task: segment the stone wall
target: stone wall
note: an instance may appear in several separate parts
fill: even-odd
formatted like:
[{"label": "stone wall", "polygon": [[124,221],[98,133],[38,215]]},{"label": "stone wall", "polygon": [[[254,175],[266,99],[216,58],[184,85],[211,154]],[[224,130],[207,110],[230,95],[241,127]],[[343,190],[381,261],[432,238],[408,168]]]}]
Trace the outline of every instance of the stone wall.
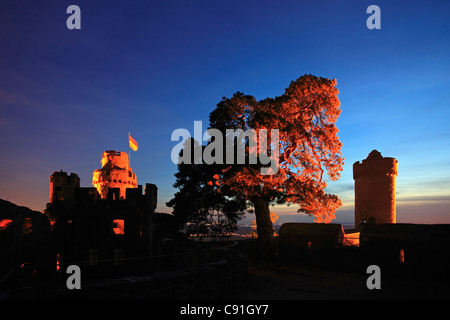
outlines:
[{"label": "stone wall", "polygon": [[373,150],[366,159],[361,162],[355,162],[353,165],[353,177],[355,181],[355,226],[365,223],[396,223],[396,178],[398,171],[398,163],[396,159],[392,158],[384,158],[378,151]]},{"label": "stone wall", "polygon": [[80,187],[80,179],[76,173],[72,173],[68,176],[67,172],[60,171],[58,172],[53,172],[49,179],[49,202],[52,203],[56,201],[62,200],[73,201],[74,199],[75,190]]},{"label": "stone wall", "polygon": [[386,270],[408,270],[430,275],[448,273],[448,268],[450,268],[450,252],[448,249],[450,246],[450,224],[436,224],[432,225],[420,224],[382,224],[378,225],[368,224],[362,226],[360,236],[360,247],[364,258],[368,264],[375,264]]},{"label": "stone wall", "polygon": [[294,262],[300,260],[306,256],[321,252],[328,251],[342,245],[344,237],[344,231],[341,224],[307,223],[285,223],[280,227],[279,234],[279,256],[281,260]]}]

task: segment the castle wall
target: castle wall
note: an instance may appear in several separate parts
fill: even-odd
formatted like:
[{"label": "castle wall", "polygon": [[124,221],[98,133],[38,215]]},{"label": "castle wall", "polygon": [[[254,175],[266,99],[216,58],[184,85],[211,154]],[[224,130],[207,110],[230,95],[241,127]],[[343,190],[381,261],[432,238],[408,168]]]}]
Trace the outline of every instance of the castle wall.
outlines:
[{"label": "castle wall", "polygon": [[101,159],[102,168],[108,165],[112,166],[110,167],[115,167],[127,170],[129,169],[129,158],[128,154],[124,152],[120,152],[112,150],[108,150],[110,151],[104,151],[102,155],[102,161]]},{"label": "castle wall", "polygon": [[396,223],[396,177],[398,173],[398,163],[396,159],[392,158],[384,158],[378,151],[373,150],[366,159],[361,162],[355,162],[353,166],[353,177],[355,181],[355,227],[364,222],[367,223]]},{"label": "castle wall", "polygon": [[75,194],[75,190],[80,187],[80,179],[77,174],[73,173],[69,175],[65,172],[62,171],[58,172],[53,172],[49,179],[49,202],[52,203],[56,201],[63,200],[73,201]]},{"label": "castle wall", "polygon": [[61,268],[74,262],[86,262],[80,266],[87,275],[94,275],[99,271],[112,274],[119,274],[125,270],[130,273],[143,271],[149,266],[139,260],[134,260],[135,257],[143,258],[151,255],[154,249],[152,217],[154,213],[154,204],[157,200],[157,187],[151,184],[147,184],[146,193],[142,195],[142,186],[126,189],[127,196],[124,200],[120,200],[120,189],[110,187],[106,198],[100,199],[96,188],[79,188],[75,190],[75,198],[74,202],[60,201],[48,204],[45,213],[53,223],[52,229],[53,253]]},{"label": "castle wall", "polygon": [[279,230],[279,255],[281,260],[294,262],[303,259],[304,257],[313,253],[328,251],[336,248],[343,243],[344,235],[344,231],[341,224],[326,223],[284,223]]},{"label": "castle wall", "polygon": [[363,225],[361,229],[360,240],[361,249],[363,254],[361,258],[366,259],[366,264],[375,264],[385,271],[394,270],[405,271],[409,270],[414,271],[415,275],[438,275],[440,278],[447,274],[450,267],[450,252],[448,249],[450,245],[450,224],[419,224],[402,223],[398,224],[369,224]]}]

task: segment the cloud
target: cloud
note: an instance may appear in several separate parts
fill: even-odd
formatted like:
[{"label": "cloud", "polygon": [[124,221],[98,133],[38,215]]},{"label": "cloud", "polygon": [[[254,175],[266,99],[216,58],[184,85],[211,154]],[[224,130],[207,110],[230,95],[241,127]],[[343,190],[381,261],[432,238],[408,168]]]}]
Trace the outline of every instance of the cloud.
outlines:
[{"label": "cloud", "polygon": [[0,101],[7,104],[11,104],[15,105],[18,104],[18,100],[17,96],[12,94],[12,93],[7,91],[2,88],[0,88]]},{"label": "cloud", "polygon": [[17,93],[13,91],[7,91],[2,88],[0,88],[0,104],[12,106],[17,107],[26,107],[34,109],[36,109],[39,111],[45,111],[49,108],[48,107],[42,103],[40,103],[33,101],[27,96],[22,93]]},{"label": "cloud", "polygon": [[405,203],[397,206],[397,223],[408,223],[431,224],[450,224],[450,200],[446,201],[422,202],[421,201]]},{"label": "cloud", "polygon": [[418,195],[416,196],[412,196],[398,197],[396,201],[397,205],[402,206],[407,205],[435,203],[448,203],[450,208],[450,195]]},{"label": "cloud", "polygon": [[331,194],[335,194],[339,196],[339,194],[351,192],[355,191],[354,190],[354,185],[353,181],[345,182],[341,181],[343,182],[339,182],[333,183],[335,182],[330,182],[327,188],[326,187],[326,192]]},{"label": "cloud", "polygon": [[9,119],[3,116],[0,116],[0,128],[2,129],[6,129],[6,128],[10,123]]}]

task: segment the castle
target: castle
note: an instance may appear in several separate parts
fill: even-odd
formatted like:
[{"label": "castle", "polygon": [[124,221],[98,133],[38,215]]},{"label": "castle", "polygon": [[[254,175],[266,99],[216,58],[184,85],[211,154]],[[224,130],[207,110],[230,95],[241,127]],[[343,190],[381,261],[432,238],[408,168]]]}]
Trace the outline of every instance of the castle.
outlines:
[{"label": "castle", "polygon": [[[82,268],[83,278],[91,276],[143,275],[166,268],[185,266],[216,256],[210,251],[205,255],[196,251],[183,250],[189,247],[174,247],[177,229],[172,216],[156,213],[157,197],[157,188],[154,184],[146,183],[144,193],[142,186],[136,184],[136,176],[129,167],[128,156],[125,152],[105,151],[102,156],[102,169],[95,170],[93,176],[94,187],[80,187],[80,179],[77,174],[60,171],[53,172],[49,179],[49,202],[44,214],[0,200],[0,250],[1,262],[0,266],[1,284],[10,282],[11,287],[16,286],[19,273],[34,275],[45,280],[56,276],[65,280],[67,266],[74,264]],[[285,263],[298,262],[304,265],[321,266],[350,271],[365,272],[368,265],[378,265],[384,273],[399,274],[411,272],[415,280],[417,275],[447,277],[450,266],[450,224],[439,224],[435,225],[396,223],[395,200],[395,184],[398,163],[396,159],[383,157],[374,149],[364,161],[353,164],[355,183],[355,230],[344,230],[342,224],[308,223],[284,223],[279,230],[278,247],[278,258]],[[221,271],[226,283],[234,274],[238,255],[234,254],[225,271],[221,263],[216,264],[220,270],[207,265],[200,273],[208,272],[215,278]],[[355,236],[359,242],[352,245],[345,244],[349,236]],[[214,250],[218,258],[224,259],[223,250]],[[245,270],[245,262],[239,264]],[[181,277],[183,281],[192,275]],[[182,282],[182,288],[190,288]]]},{"label": "castle", "polygon": [[126,189],[131,188],[137,188],[137,180],[135,175],[129,165],[129,156],[125,152],[109,151],[103,152],[101,162],[102,168],[94,171],[92,183],[96,188],[102,199],[107,198],[108,190],[110,188],[119,188],[120,192],[119,197],[123,200],[126,196]]},{"label": "castle", "polygon": [[137,184],[136,175],[129,166],[129,158],[125,152],[105,151],[102,156],[102,168],[94,171],[92,183],[95,187],[80,187],[80,180],[77,174],[73,173],[69,175],[65,172],[53,172],[49,180],[49,202],[45,211],[50,220],[52,228],[52,248],[59,266],[85,261],[80,266],[91,270],[101,264],[110,271],[123,270],[127,260],[152,256],[153,246],[153,231],[154,223],[153,218],[157,202],[157,185],[147,183],[143,194],[142,186]]},{"label": "castle", "polygon": [[373,150],[362,162],[357,161],[353,165],[353,175],[355,182],[355,229],[344,230],[342,224],[284,223],[279,230],[279,256],[281,260],[320,263],[337,266],[349,270],[353,268],[374,264],[378,265],[385,271],[402,272],[408,270],[412,272],[427,272],[440,274],[447,271],[450,266],[450,253],[448,249],[450,242],[450,224],[424,224],[396,223],[396,177],[398,173],[398,162],[395,158],[383,157],[377,150]]},{"label": "castle", "polygon": [[373,150],[363,162],[356,161],[353,165],[353,177],[355,181],[355,226],[365,223],[396,223],[396,177],[398,173],[398,161],[393,158],[383,157],[377,150]]},{"label": "castle", "polygon": [[49,202],[52,203],[59,201],[65,200],[72,201],[74,200],[75,190],[80,187],[80,179],[77,174],[73,173],[69,175],[61,170],[60,172],[53,172],[49,179]]}]

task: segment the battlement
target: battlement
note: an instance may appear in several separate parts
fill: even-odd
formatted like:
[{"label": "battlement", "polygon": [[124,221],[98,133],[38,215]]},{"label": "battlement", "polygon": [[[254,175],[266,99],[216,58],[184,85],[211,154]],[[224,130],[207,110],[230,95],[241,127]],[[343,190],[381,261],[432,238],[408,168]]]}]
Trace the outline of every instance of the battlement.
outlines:
[{"label": "battlement", "polygon": [[129,166],[129,158],[128,153],[110,150],[103,152],[101,161],[102,165],[102,169],[96,169],[93,173],[93,178],[92,183],[94,187],[96,187],[102,199],[108,198],[108,188],[116,188],[120,189],[119,198],[124,199],[126,196],[126,188],[137,188],[137,179],[136,175]]},{"label": "battlement", "polygon": [[57,171],[53,172],[49,179],[49,202],[52,203],[59,200],[67,200],[72,201],[74,200],[75,190],[80,187],[80,179],[78,175],[74,173],[72,173],[69,175],[61,170],[62,171]]},{"label": "battlement", "polygon": [[50,177],[50,181],[54,181],[72,183],[79,183],[80,179],[78,175],[74,173],[70,173],[70,175],[68,175],[68,173],[61,170],[62,171],[54,171]]},{"label": "battlement", "polygon": [[353,180],[365,176],[381,176],[385,175],[398,176],[398,161],[394,158],[387,157],[383,157],[377,150],[373,150],[365,160],[358,161],[353,164]]},{"label": "battlement", "polygon": [[107,167],[113,168],[115,167],[127,170],[129,169],[129,157],[127,153],[113,150],[109,150],[103,152],[101,161],[102,167],[109,166]]}]

